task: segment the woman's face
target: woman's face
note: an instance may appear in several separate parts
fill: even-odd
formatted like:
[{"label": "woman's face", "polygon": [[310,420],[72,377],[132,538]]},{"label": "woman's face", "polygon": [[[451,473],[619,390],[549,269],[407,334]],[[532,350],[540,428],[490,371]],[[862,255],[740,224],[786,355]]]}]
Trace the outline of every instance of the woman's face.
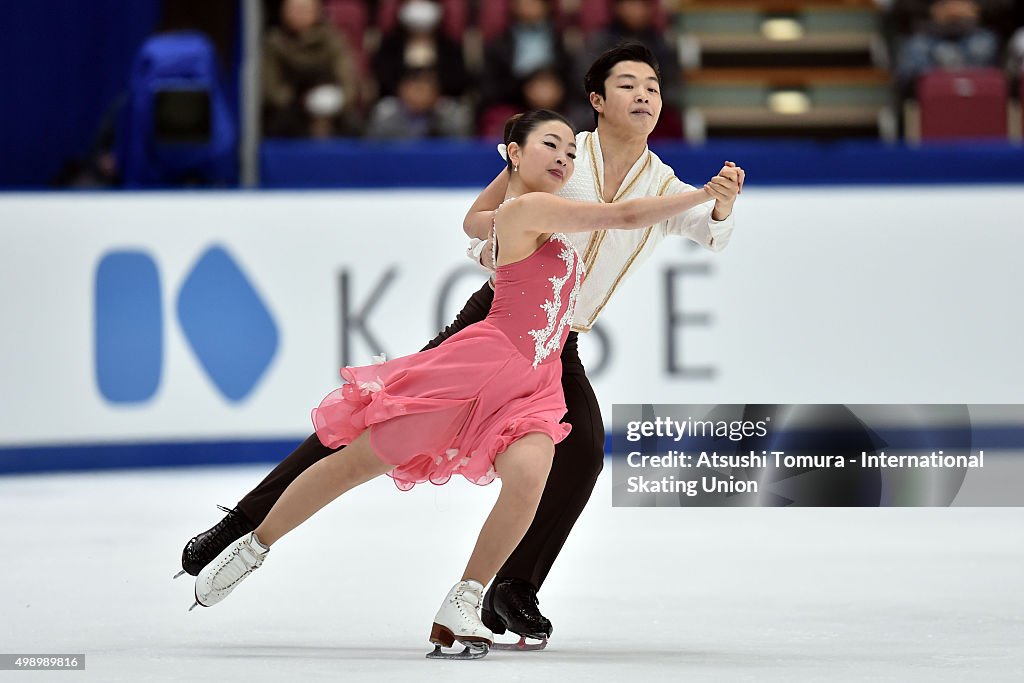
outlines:
[{"label": "woman's face", "polygon": [[576,153],[575,137],[570,127],[561,121],[554,120],[541,123],[530,132],[522,146],[510,146],[510,157],[514,164],[518,163],[518,175],[528,191],[556,192],[563,187],[573,173]]}]

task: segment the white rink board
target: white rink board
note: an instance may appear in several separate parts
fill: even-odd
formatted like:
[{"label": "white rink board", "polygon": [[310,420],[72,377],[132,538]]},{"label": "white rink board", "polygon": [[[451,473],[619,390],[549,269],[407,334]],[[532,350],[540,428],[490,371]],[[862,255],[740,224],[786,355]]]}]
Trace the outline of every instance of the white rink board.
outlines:
[{"label": "white rink board", "polygon": [[[308,410],[338,382],[342,323],[339,314],[339,276],[348,272],[353,304],[360,308],[388,269],[396,276],[367,315],[367,325],[386,348],[370,348],[356,335],[353,361],[362,365],[383,349],[391,356],[416,351],[437,332],[438,306],[446,323],[485,279],[465,257],[461,220],[474,191],[427,191],[0,195],[0,446],[206,439],[256,439],[309,434]],[[1019,187],[760,189],[752,184],[740,198],[733,242],[717,255],[672,239],[624,285],[600,318],[608,348],[592,335],[581,335],[580,346],[607,420],[615,403],[1019,403],[1024,382],[1021,254],[1024,250],[1024,191]],[[239,402],[226,399],[203,372],[175,316],[177,291],[201,254],[212,245],[224,246],[261,296],[280,333],[276,355],[252,392]],[[158,266],[164,311],[163,362],[159,388],[150,399],[130,404],[108,402],[97,387],[94,344],[96,267],[106,253],[132,249],[147,253]],[[706,325],[683,328],[672,339],[666,307],[666,272],[678,267],[706,268],[706,274],[683,276],[677,314],[710,314]],[[671,375],[665,368],[670,342],[686,366],[712,368],[710,379]],[[446,301],[438,302],[449,277],[458,277]]]}]

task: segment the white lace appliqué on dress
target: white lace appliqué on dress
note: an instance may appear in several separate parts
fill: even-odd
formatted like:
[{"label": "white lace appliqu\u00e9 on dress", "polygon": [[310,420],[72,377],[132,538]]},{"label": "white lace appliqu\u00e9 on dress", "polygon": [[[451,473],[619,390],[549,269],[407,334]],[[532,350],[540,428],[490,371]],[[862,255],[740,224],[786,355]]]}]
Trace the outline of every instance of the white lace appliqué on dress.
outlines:
[{"label": "white lace appliqu\u00e9 on dress", "polygon": [[[559,255],[567,268],[565,276],[548,278],[553,288],[553,297],[539,306],[546,312],[547,323],[545,328],[529,331],[529,335],[535,340],[535,356],[533,364],[534,369],[553,351],[559,348],[562,330],[572,322],[577,297],[581,281],[581,268],[578,262],[579,258],[575,248],[562,233],[553,233],[549,239],[558,241],[563,245]],[[564,314],[556,323],[556,318],[561,307],[561,297],[562,289],[566,282],[575,273],[575,279]]]}]

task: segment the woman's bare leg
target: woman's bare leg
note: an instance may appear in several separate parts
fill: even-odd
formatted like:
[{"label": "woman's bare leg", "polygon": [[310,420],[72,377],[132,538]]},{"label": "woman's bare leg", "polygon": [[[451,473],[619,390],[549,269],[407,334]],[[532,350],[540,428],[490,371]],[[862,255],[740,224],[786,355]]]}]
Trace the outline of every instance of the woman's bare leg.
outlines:
[{"label": "woman's bare leg", "polygon": [[380,460],[371,448],[368,429],[345,448],[324,458],[308,468],[291,483],[274,505],[264,520],[255,530],[256,536],[262,544],[268,547],[345,492],[391,470],[395,467]]},{"label": "woman's bare leg", "polygon": [[551,465],[555,446],[549,436],[538,433],[531,433],[512,444],[495,459],[495,468],[501,479],[501,489],[497,500],[483,526],[463,576],[463,580],[472,579],[486,586],[519,543],[533,520]]}]

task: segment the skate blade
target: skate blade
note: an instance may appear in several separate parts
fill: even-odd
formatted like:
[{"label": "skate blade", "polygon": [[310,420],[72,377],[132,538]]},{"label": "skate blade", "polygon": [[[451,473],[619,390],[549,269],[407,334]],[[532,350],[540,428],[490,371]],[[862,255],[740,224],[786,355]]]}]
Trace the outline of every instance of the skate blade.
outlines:
[{"label": "skate blade", "polygon": [[443,652],[441,644],[435,642],[433,651],[426,654],[426,658],[431,659],[458,660],[467,660],[480,659],[486,656],[489,650],[488,643],[457,641],[466,647],[462,652]]},{"label": "skate blade", "polygon": [[494,642],[490,648],[495,650],[516,651],[539,651],[545,649],[548,643],[547,637],[539,639],[539,642],[527,642],[526,636],[520,636],[519,642],[514,643],[506,643]]},{"label": "skate blade", "polygon": [[189,608],[188,612],[190,612],[196,608],[196,607],[200,606],[207,607],[199,601],[198,593],[197,589],[194,593],[194,602],[190,608]]}]

